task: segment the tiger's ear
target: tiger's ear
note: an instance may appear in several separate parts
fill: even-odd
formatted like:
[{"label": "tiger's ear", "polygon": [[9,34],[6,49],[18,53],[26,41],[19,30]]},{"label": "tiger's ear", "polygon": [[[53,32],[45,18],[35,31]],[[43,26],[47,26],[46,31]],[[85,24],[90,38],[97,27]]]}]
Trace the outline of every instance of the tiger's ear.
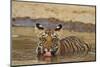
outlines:
[{"label": "tiger's ear", "polygon": [[57,31],[61,30],[62,26],[60,23],[56,28],[55,31]]},{"label": "tiger's ear", "polygon": [[41,30],[43,30],[44,29],[42,25],[38,23],[36,23],[36,27]]}]

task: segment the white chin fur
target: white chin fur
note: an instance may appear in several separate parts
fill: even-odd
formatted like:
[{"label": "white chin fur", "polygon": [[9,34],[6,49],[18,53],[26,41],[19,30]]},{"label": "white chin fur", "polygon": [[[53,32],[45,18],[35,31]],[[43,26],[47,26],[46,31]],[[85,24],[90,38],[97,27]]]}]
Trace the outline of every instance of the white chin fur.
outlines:
[{"label": "white chin fur", "polygon": [[46,48],[43,50],[47,52],[49,50]]},{"label": "white chin fur", "polygon": [[51,36],[54,37],[52,36],[56,36],[56,33],[53,33]]}]

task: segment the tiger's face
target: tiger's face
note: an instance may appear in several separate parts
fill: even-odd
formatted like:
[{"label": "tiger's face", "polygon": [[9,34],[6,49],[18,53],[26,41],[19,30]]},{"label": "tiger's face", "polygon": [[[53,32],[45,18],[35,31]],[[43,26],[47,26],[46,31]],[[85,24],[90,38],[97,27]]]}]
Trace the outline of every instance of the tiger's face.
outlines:
[{"label": "tiger's face", "polygon": [[39,38],[39,43],[37,49],[38,56],[39,55],[47,56],[51,56],[55,55],[59,48],[59,39],[57,33],[56,35],[56,31],[59,31],[62,27],[62,25],[60,24],[54,29],[44,29],[44,28],[41,24],[37,23],[36,26],[38,29],[43,30],[44,30],[43,34],[42,32]]}]

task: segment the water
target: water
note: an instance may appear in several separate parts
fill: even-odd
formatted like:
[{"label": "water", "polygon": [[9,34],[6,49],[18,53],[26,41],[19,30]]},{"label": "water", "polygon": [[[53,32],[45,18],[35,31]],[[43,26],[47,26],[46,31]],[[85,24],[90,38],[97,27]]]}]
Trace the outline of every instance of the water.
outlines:
[{"label": "water", "polygon": [[37,57],[35,51],[37,45],[37,41],[36,43],[33,37],[33,39],[29,37],[23,37],[25,38],[21,37],[19,38],[13,38],[12,43],[12,52],[11,50],[12,58],[12,65],[27,65],[38,64],[42,64],[55,63],[68,62],[72,62],[87,61],[95,61],[96,60],[95,57],[95,52],[90,52],[88,55],[84,56],[80,56],[82,57],[78,56],[71,56],[73,57],[69,56],[60,56],[46,57]]}]

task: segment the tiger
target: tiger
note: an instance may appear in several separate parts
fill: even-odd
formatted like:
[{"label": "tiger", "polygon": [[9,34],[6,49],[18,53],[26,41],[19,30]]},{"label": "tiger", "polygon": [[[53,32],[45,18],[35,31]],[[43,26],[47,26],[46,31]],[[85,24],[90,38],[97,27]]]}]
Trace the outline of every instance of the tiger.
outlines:
[{"label": "tiger", "polygon": [[39,23],[37,23],[36,26],[39,30],[43,30],[45,32],[42,32],[39,38],[38,46],[36,48],[36,52],[37,56],[41,56],[39,55],[44,56],[58,56],[56,55],[63,56],[74,56],[74,55],[78,56],[83,55],[81,56],[86,55],[87,55],[90,49],[89,45],[85,42],[79,38],[75,36],[67,36],[61,39],[59,37],[57,33],[54,32],[59,31],[62,29],[62,25],[60,24],[57,25],[55,29],[46,29]]}]

